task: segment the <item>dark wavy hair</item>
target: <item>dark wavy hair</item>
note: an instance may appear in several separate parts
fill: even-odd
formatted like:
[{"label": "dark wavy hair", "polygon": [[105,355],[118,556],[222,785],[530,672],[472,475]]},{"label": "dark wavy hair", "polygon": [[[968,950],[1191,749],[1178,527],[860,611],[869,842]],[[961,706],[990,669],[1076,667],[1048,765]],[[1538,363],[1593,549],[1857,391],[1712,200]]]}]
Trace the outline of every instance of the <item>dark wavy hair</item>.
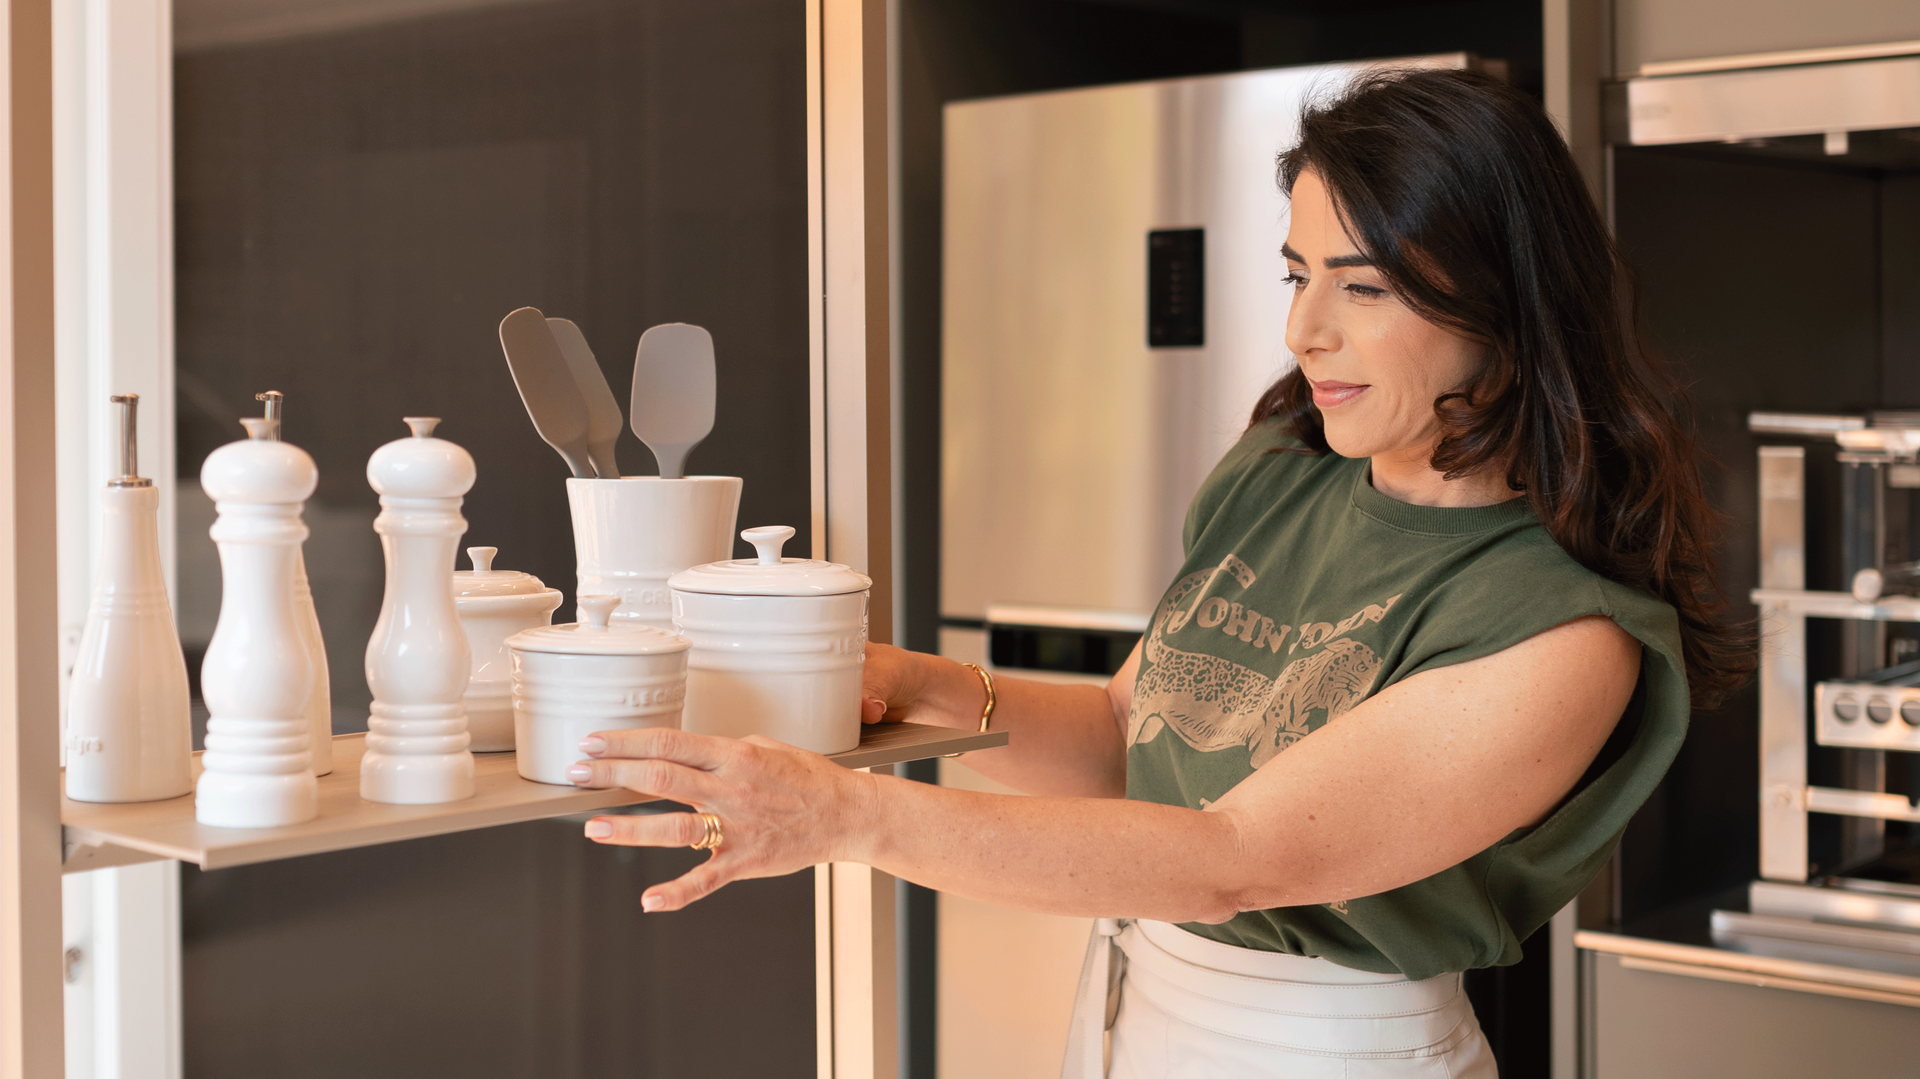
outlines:
[{"label": "dark wavy hair", "polygon": [[[1720,518],[1706,500],[1692,431],[1678,419],[1684,388],[1641,338],[1634,284],[1561,136],[1537,102],[1500,81],[1471,71],[1416,69],[1365,73],[1332,100],[1307,106],[1298,143],[1279,158],[1279,183],[1290,194],[1301,172],[1312,171],[1327,186],[1346,231],[1409,307],[1425,319],[1486,346],[1486,364],[1462,387],[1433,402],[1443,430],[1431,465],[1451,479],[1496,468],[1528,500],[1547,532],[1571,557],[1596,573],[1664,600],[1677,610],[1694,706],[1712,708],[1743,682],[1755,663],[1749,630],[1724,622],[1725,603],[1713,579]],[[1307,380],[1297,366],[1262,394],[1251,422],[1281,417],[1312,453],[1330,450]]]}]

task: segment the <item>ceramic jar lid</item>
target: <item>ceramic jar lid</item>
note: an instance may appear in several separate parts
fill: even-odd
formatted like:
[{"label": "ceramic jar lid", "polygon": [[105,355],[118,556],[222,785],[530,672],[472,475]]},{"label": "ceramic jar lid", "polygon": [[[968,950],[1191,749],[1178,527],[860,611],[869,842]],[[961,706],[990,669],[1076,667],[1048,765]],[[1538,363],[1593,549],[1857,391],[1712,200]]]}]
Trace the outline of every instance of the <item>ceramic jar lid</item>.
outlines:
[{"label": "ceramic jar lid", "polygon": [[871,578],[840,564],[808,559],[781,558],[781,547],[797,533],[790,526],[766,526],[742,530],[740,536],[756,548],[758,558],[717,561],[688,569],[672,575],[667,584],[676,591],[712,594],[764,596],[820,596],[865,592],[872,586]]},{"label": "ceramic jar lid", "polygon": [[609,624],[610,615],[621,600],[615,596],[581,596],[577,602],[587,618],[586,622],[544,626],[522,631],[507,639],[509,648],[523,652],[624,656],[666,654],[688,650],[689,645],[683,638],[660,629],[633,623]]},{"label": "ceramic jar lid", "polygon": [[525,572],[493,569],[492,562],[497,552],[495,547],[476,546],[465,549],[474,567],[472,571],[455,571],[453,584],[455,598],[462,599],[480,597],[511,596],[537,594],[549,591],[538,578]]}]

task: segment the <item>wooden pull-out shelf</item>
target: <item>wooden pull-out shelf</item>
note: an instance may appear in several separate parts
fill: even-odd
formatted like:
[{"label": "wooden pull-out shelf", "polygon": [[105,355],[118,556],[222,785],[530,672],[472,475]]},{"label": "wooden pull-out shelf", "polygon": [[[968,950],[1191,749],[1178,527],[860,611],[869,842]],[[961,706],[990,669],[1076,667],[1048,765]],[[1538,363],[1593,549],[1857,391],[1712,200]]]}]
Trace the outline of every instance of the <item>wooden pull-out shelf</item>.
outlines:
[{"label": "wooden pull-out shelf", "polygon": [[[359,795],[359,762],[365,750],[365,734],[337,735],[333,743],[334,772],[319,779],[320,816],[302,824],[275,828],[239,829],[206,826],[195,820],[193,795],[157,802],[102,804],[62,800],[66,873],[164,859],[179,859],[209,870],[626,806],[650,800],[625,790],[590,790],[531,782],[519,776],[512,752],[475,754],[475,797],[459,802],[411,807],[363,801]],[[850,768],[871,767],[1005,745],[1009,736],[901,723],[863,727],[860,747],[828,758]]]}]

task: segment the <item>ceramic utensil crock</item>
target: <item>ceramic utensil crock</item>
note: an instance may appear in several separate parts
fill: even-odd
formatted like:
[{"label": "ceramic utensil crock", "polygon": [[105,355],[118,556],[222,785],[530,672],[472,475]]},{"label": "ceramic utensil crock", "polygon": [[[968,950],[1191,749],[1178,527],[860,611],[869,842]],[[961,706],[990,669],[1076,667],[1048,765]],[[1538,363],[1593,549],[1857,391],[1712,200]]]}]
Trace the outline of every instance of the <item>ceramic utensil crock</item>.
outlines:
[{"label": "ceramic utensil crock", "polygon": [[871,579],[840,564],[780,557],[781,546],[796,533],[790,526],[750,528],[740,534],[757,549],[758,558],[714,562],[675,574],[670,580],[675,625],[690,644],[684,730],[736,737],[757,734],[822,754],[851,750],[859,745],[861,678],[867,632],[867,606]]},{"label": "ceramic utensil crock", "polygon": [[673,627],[667,580],[673,573],[730,556],[742,484],[739,477],[697,476],[676,479],[649,477],[567,480],[577,559],[577,595],[615,595],[622,601],[613,616],[613,622],[646,624],[670,633]]},{"label": "ceramic utensil crock", "polygon": [[512,662],[506,639],[519,632],[548,625],[563,596],[557,589],[546,588],[538,578],[523,572],[491,568],[497,548],[477,546],[466,549],[474,569],[454,572],[455,609],[467,639],[471,656],[471,674],[464,697],[473,752],[497,752],[515,749],[511,683]]},{"label": "ceramic utensil crock", "polygon": [[579,596],[585,621],[525,630],[507,639],[512,661],[512,698],[518,773],[529,780],[571,786],[565,771],[582,758],[579,740],[599,730],[679,726],[685,694],[688,644],[679,637],[650,626],[609,621],[620,601],[616,596]]}]

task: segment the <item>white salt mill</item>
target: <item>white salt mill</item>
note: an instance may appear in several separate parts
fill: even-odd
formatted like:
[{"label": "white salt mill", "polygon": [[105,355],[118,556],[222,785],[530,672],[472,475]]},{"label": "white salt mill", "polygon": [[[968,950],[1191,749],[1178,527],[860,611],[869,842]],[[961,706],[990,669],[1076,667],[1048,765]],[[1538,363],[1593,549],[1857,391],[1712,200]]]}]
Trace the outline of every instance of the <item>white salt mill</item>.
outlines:
[{"label": "white salt mill", "polygon": [[66,792],[71,799],[92,802],[142,801],[174,798],[192,791],[190,710],[186,669],[163,578],[157,532],[158,493],[150,480],[137,475],[137,394],[111,397],[121,408],[121,477],[110,482],[100,496],[103,519],[101,560],[72,675],[66,733]]},{"label": "white salt mill", "polygon": [[[312,597],[302,549],[296,552],[293,588],[296,618],[300,623],[313,670],[313,682],[306,709],[313,774],[320,777],[333,771],[330,678],[324,642]],[[277,440],[282,436],[284,394],[270,389],[254,397],[265,404],[264,413],[272,428],[272,437]]]},{"label": "white salt mill", "polygon": [[220,513],[209,533],[218,546],[223,570],[220,615],[202,667],[202,695],[210,713],[202,773],[196,787],[196,819],[203,824],[230,827],[267,827],[298,823],[318,816],[318,789],[311,768],[306,710],[313,676],[306,641],[294,604],[293,580],[299,547],[309,533],[301,519],[302,506],[317,484],[317,467],[304,451],[274,439],[274,422],[252,417],[241,420],[250,438],[215,449],[203,466],[200,482]]},{"label": "white salt mill", "polygon": [[467,525],[460,513],[463,497],[476,479],[472,457],[457,444],[432,437],[438,418],[407,417],[412,435],[377,448],[366,467],[369,483],[381,497],[382,512],[374,523],[385,552],[386,583],[382,610],[366,652],[366,673],[373,698],[366,752],[361,764],[361,797],[371,801],[402,804],[444,803],[472,797],[474,769],[464,696],[470,675],[470,650],[456,612],[452,589],[456,546]]}]

